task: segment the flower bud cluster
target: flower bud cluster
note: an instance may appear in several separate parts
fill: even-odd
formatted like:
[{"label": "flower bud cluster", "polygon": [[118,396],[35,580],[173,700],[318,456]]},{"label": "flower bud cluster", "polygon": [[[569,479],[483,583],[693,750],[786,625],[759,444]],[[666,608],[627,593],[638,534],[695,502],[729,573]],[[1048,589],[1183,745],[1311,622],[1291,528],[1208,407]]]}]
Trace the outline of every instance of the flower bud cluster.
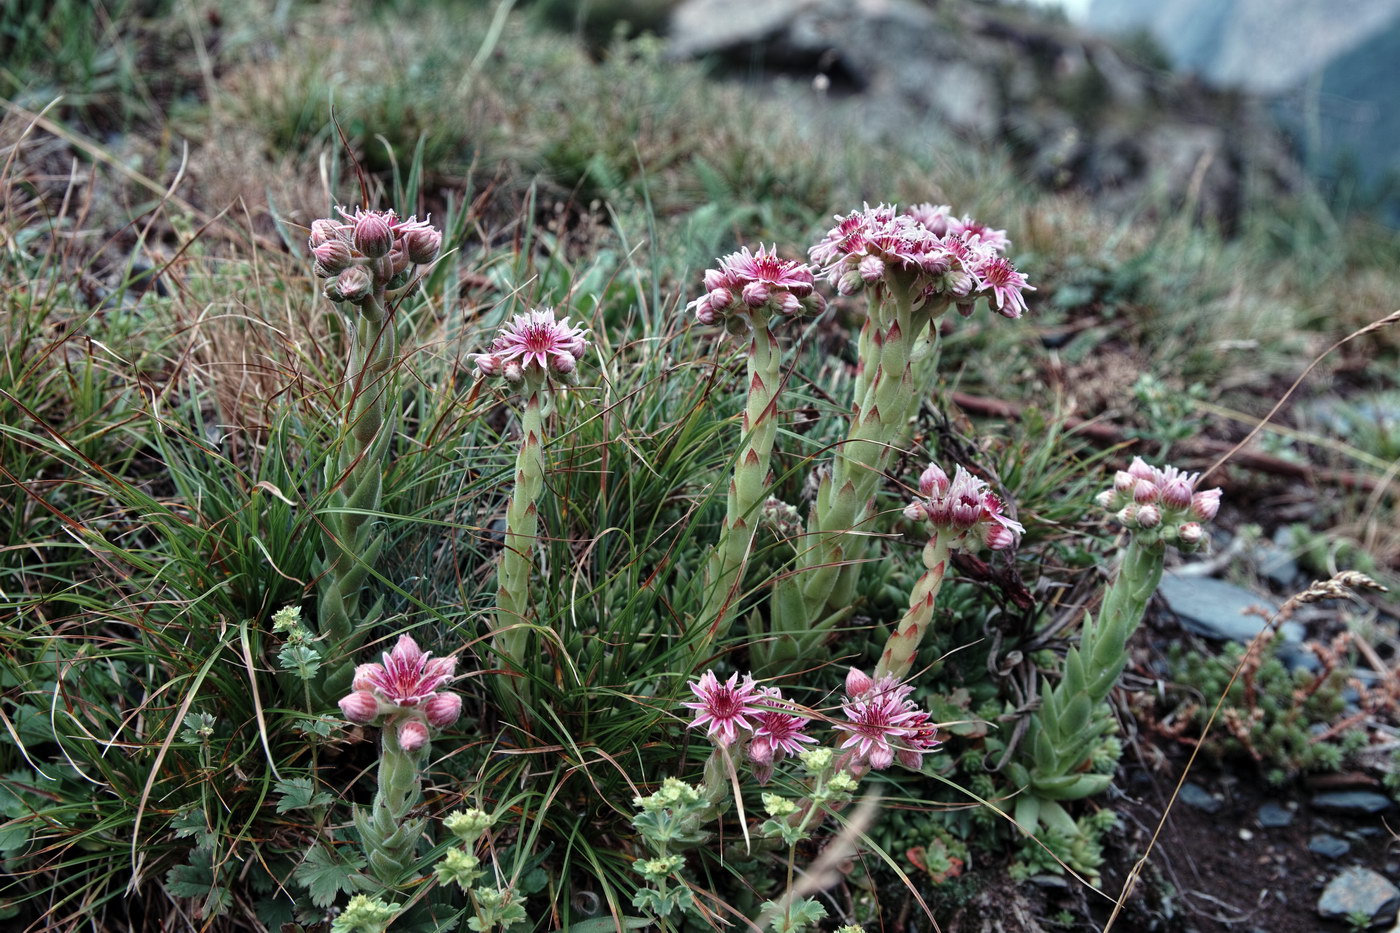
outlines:
[{"label": "flower bud cluster", "polygon": [[571,384],[577,381],[577,365],[583,358],[588,346],[585,328],[571,325],[568,318],[556,319],[554,309],[546,307],[515,315],[502,329],[487,353],[476,354],[473,358],[478,376],[488,379],[501,379],[514,386],[528,380],[540,382],[551,379]]},{"label": "flower bud cluster", "polygon": [[769,250],[761,246],[755,254],[747,248],[718,260],[720,268],[707,270],[704,277],[705,293],[689,305],[700,323],[708,325],[724,324],[732,333],[744,333],[748,327],[748,319],[757,313],[778,314],[790,316],[819,314],[825,309],[825,299],[814,290],[814,274],[810,266],[800,261],[781,259],[776,252],[776,246]]},{"label": "flower bud cluster", "polygon": [[994,550],[1013,547],[1025,531],[1022,525],[1003,514],[1004,506],[1000,499],[989,490],[987,484],[958,465],[951,482],[945,472],[935,464],[931,464],[919,478],[919,496],[905,508],[904,515],[912,521],[930,523],[934,532],[950,549],[965,548],[978,542]]},{"label": "flower bud cluster", "polygon": [[442,234],[426,220],[420,222],[415,216],[401,221],[393,210],[367,211],[357,207],[352,214],[343,208],[336,208],[342,219],[318,219],[312,223],[308,244],[314,259],[314,271],[317,276],[328,280],[324,292],[331,301],[361,303],[381,290],[400,287],[407,283],[410,267],[433,262],[442,247]]},{"label": "flower bud cluster", "polygon": [[422,652],[414,639],[402,634],[393,650],[382,655],[382,663],[361,664],[356,669],[351,692],[338,702],[343,715],[352,722],[367,724],[383,719],[384,728],[394,728],[399,746],[405,751],[412,752],[423,748],[429,740],[429,727],[444,728],[459,719],[462,705],[460,694],[439,691],[454,677],[456,662],[455,657],[431,658],[431,652]]},{"label": "flower bud cluster", "polygon": [[1200,474],[1188,474],[1172,466],[1162,468],[1152,467],[1139,457],[1134,459],[1128,469],[1116,472],[1113,487],[1100,493],[1096,501],[1121,523],[1136,534],[1156,536],[1186,552],[1200,550],[1208,545],[1208,538],[1202,526],[1213,519],[1219,511],[1221,489],[1197,490]]},{"label": "flower bud cluster", "polygon": [[1010,245],[1003,231],[990,229],[968,218],[953,219],[946,206],[920,205],[901,213],[892,205],[883,204],[836,217],[837,223],[810,252],[810,257],[833,288],[843,295],[851,295],[868,286],[880,285],[891,271],[913,277],[916,302],[940,299],[954,304],[966,315],[981,292],[990,292],[989,299],[1005,317],[1018,318],[1027,309],[1023,293],[1034,289],[1001,253]]}]

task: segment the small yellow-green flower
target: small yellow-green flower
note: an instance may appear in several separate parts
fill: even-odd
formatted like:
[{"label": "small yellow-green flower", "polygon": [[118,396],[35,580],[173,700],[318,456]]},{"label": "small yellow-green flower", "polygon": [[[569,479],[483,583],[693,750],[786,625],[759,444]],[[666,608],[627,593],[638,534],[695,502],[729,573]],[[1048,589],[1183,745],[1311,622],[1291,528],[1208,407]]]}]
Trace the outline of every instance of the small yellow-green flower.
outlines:
[{"label": "small yellow-green flower", "polygon": [[443,819],[443,826],[468,845],[474,844],[481,835],[491,826],[493,821],[490,815],[479,809],[471,809],[464,811],[454,811]]},{"label": "small yellow-green flower", "polygon": [[390,923],[403,907],[399,904],[389,904],[377,898],[371,898],[365,895],[355,895],[332,924],[332,933],[384,933]]},{"label": "small yellow-green flower", "polygon": [[483,873],[479,869],[480,862],[477,857],[463,849],[450,849],[434,869],[440,884],[457,884],[465,891],[478,880]]}]

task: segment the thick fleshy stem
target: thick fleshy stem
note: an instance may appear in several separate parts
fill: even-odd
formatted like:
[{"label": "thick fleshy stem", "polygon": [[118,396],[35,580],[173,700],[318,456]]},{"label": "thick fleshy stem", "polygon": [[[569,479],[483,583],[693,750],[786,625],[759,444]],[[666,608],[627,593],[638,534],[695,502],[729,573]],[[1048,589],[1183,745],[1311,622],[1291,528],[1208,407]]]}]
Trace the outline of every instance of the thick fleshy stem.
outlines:
[{"label": "thick fleshy stem", "polygon": [[1047,815],[1060,816],[1054,806],[1042,815],[1040,801],[1074,800],[1103,792],[1112,784],[1112,774],[1097,773],[1084,769],[1095,748],[1113,727],[1111,711],[1106,706],[1107,698],[1127,662],[1126,644],[1140,623],[1163,573],[1165,544],[1159,539],[1134,536],[1126,550],[1118,573],[1105,594],[1098,617],[1086,618],[1079,645],[1067,650],[1063,678],[1052,688],[1047,681],[1042,691],[1041,704],[1029,721],[1023,747],[1029,750],[1029,764],[1012,763],[1007,772],[1028,790],[1017,804],[1017,822],[1030,831]]},{"label": "thick fleshy stem", "polygon": [[420,764],[423,749],[409,753],[400,746],[394,722],[386,722],[381,730],[381,753],[376,794],[370,808],[356,807],[353,816],[368,862],[368,873],[355,876],[355,883],[364,891],[375,893],[400,890],[409,879],[416,865],[415,851],[426,826],[423,818],[410,819],[409,815],[422,799]]},{"label": "thick fleshy stem", "polygon": [[506,512],[505,546],[499,563],[496,623],[492,644],[494,650],[509,667],[521,669],[530,641],[531,605],[529,593],[529,582],[539,534],[538,500],[544,489],[545,467],[543,452],[543,412],[547,390],[541,380],[526,383],[521,414],[521,438],[516,460],[515,485]]},{"label": "thick fleshy stem", "polygon": [[896,629],[889,637],[873,675],[875,680],[891,677],[900,682],[907,680],[919,646],[932,620],[935,601],[943,582],[950,553],[946,538],[935,533],[923,550],[924,573],[916,583],[911,594],[909,607]]},{"label": "thick fleshy stem", "polygon": [[[325,572],[321,575],[318,608],[319,631],[331,644],[329,657],[342,660],[358,651],[368,627],[360,624],[362,591],[383,543],[370,521],[381,506],[384,461],[390,432],[385,427],[385,398],[397,344],[393,322],[387,312],[383,287],[359,303],[355,343],[344,379],[351,395],[346,425],[346,439],[337,458],[329,462],[327,481],[332,490],[331,511],[324,519]],[[344,659],[321,683],[322,699],[339,696],[347,690],[354,667]]]},{"label": "thick fleshy stem", "polygon": [[719,540],[711,553],[707,567],[705,604],[699,619],[715,638],[723,638],[733,618],[732,608],[743,582],[743,572],[754,537],[759,511],[768,494],[771,457],[779,421],[777,401],[782,381],[780,352],[770,328],[770,315],[755,312],[752,317],[751,342],[747,368],[749,388],[741,426],[741,444],[728,490],[726,516]]},{"label": "thick fleshy stem", "polygon": [[821,481],[808,522],[807,546],[799,552],[798,571],[778,584],[772,604],[771,638],[756,648],[756,669],[766,674],[777,674],[811,651],[849,611],[859,579],[864,537],[873,514],[870,505],[895,452],[906,442],[910,410],[918,401],[910,366],[916,343],[947,304],[916,306],[915,284],[911,276],[893,272],[871,294],[868,318],[859,338],[861,357],[853,389],[854,401],[847,438],[834,453],[831,470]]}]

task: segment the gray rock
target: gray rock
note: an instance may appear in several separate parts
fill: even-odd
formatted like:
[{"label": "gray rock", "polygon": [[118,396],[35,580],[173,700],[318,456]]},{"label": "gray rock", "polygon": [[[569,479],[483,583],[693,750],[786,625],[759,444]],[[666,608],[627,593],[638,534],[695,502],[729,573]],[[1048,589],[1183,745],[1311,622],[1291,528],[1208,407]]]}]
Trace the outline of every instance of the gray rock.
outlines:
[{"label": "gray rock", "polygon": [[1327,884],[1316,908],[1322,916],[1332,918],[1349,918],[1354,915],[1362,914],[1369,917],[1372,925],[1382,924],[1393,920],[1400,905],[1400,889],[1378,873],[1361,867],[1354,867],[1344,870]]},{"label": "gray rock", "polygon": [[1310,838],[1307,845],[1311,852],[1329,859],[1339,859],[1350,851],[1351,845],[1344,840],[1329,834],[1317,834]]},{"label": "gray rock", "polygon": [[1316,655],[1304,645],[1296,642],[1289,641],[1280,645],[1276,652],[1276,657],[1290,670],[1304,670],[1311,673],[1315,673],[1321,670],[1321,663]]},{"label": "gray rock", "polygon": [[669,52],[678,57],[698,56],[764,41],[786,28],[796,14],[811,4],[813,0],[690,0],[679,5],[673,13],[670,31]]},{"label": "gray rock", "polygon": [[1314,808],[1326,812],[1347,815],[1360,816],[1375,815],[1387,811],[1392,805],[1392,801],[1384,795],[1376,792],[1359,790],[1347,790],[1325,792],[1314,795],[1310,802]]},{"label": "gray rock", "polygon": [[[1207,577],[1196,577],[1167,573],[1162,577],[1159,592],[1187,630],[1206,637],[1247,643],[1262,631],[1267,618],[1250,611],[1259,608],[1271,615],[1279,608],[1274,601],[1232,584]],[[1303,635],[1302,627],[1290,621],[1281,626],[1286,642],[1300,642]]]},{"label": "gray rock", "polygon": [[1258,813],[1258,819],[1261,826],[1268,828],[1277,828],[1291,825],[1295,816],[1294,812],[1274,802],[1267,802],[1260,807]]},{"label": "gray rock", "polygon": [[1192,782],[1187,782],[1182,786],[1179,797],[1182,802],[1210,814],[1218,812],[1223,805],[1221,800],[1199,785]]}]

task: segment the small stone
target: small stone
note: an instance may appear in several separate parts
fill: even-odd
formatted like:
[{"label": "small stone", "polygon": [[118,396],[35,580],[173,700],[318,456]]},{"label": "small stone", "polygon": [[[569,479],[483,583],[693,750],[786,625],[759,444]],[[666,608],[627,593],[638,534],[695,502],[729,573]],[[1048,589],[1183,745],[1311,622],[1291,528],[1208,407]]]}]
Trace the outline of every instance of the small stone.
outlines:
[{"label": "small stone", "polygon": [[1181,801],[1206,813],[1213,814],[1219,811],[1222,806],[1222,801],[1204,788],[1192,782],[1188,782],[1182,786],[1179,796]]},{"label": "small stone", "polygon": [[[1275,601],[1224,581],[1207,577],[1167,573],[1161,580],[1159,592],[1187,630],[1206,637],[1248,643],[1266,626],[1268,618],[1280,608]],[[1281,627],[1286,642],[1300,642],[1304,631],[1296,622],[1285,622]]]},{"label": "small stone", "polygon": [[1309,850],[1315,854],[1331,859],[1337,859],[1347,854],[1352,846],[1344,840],[1329,834],[1319,834],[1311,837],[1307,845]]},{"label": "small stone", "polygon": [[1384,795],[1372,791],[1349,790],[1326,792],[1314,795],[1310,802],[1314,808],[1325,812],[1357,816],[1375,815],[1387,811],[1392,805],[1392,801]]},{"label": "small stone", "polygon": [[1352,867],[1343,871],[1328,883],[1317,905],[1318,912],[1325,917],[1346,919],[1356,915],[1363,915],[1369,918],[1372,925],[1383,924],[1393,920],[1400,905],[1400,890],[1380,874],[1362,867]]},{"label": "small stone", "polygon": [[1268,828],[1285,827],[1291,825],[1294,819],[1294,812],[1274,802],[1267,802],[1261,806],[1258,812],[1258,819],[1261,826]]},{"label": "small stone", "polygon": [[1242,827],[1238,832],[1238,838],[1243,841],[1248,842],[1253,840],[1255,834],[1250,830]]}]

